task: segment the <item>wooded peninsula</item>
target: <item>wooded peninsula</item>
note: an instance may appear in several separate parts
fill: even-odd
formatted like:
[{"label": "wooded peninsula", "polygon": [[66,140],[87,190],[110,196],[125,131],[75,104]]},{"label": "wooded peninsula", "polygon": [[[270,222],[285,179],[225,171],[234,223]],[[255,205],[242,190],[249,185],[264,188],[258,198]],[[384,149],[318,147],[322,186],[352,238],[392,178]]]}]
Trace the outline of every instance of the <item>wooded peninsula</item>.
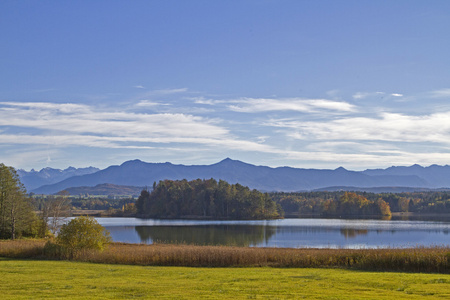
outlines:
[{"label": "wooded peninsula", "polygon": [[152,193],[144,189],[136,202],[137,216],[157,218],[196,218],[219,219],[271,219],[283,217],[281,206],[276,204],[267,193],[262,193],[256,190],[252,190],[239,184],[230,184],[222,180],[218,182],[214,179],[203,180],[198,179],[193,181],[181,180],[177,181],[169,180],[160,181],[158,185],[154,184]]}]

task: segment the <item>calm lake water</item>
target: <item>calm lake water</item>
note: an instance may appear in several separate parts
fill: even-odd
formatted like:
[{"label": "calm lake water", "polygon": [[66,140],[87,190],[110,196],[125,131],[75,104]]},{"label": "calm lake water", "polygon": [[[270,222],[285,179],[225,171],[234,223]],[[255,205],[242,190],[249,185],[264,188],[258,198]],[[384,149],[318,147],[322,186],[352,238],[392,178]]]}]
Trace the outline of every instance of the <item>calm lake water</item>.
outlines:
[{"label": "calm lake water", "polygon": [[361,220],[357,219],[291,219],[247,221],[204,221],[182,220],[169,220],[126,218],[96,218],[100,224],[109,230],[114,241],[121,242],[150,244],[155,242],[172,243],[181,243],[203,245],[227,245],[261,247],[280,247],[299,248],[303,247],[322,248],[375,248],[425,246],[450,246],[450,221]]}]

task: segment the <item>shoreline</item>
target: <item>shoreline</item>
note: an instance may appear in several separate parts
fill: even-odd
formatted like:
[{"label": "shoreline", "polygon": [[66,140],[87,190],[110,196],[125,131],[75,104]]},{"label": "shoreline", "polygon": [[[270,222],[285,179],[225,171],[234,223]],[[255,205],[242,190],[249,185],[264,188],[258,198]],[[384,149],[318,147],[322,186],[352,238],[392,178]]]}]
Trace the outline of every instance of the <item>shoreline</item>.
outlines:
[{"label": "shoreline", "polygon": [[[355,215],[343,216],[323,216],[319,214],[287,214],[282,218],[276,218],[279,219],[293,218],[296,219],[308,218],[341,219],[368,219],[379,220],[387,217],[379,216]],[[70,214],[74,217],[82,216],[101,217],[116,217],[120,218],[131,217],[137,218],[146,219],[145,217],[136,215],[117,215],[109,214],[107,210],[72,210]],[[450,221],[450,215],[445,213],[428,213],[406,212],[394,212],[391,214],[391,218],[414,218],[447,219],[447,217]],[[165,219],[169,220],[171,219],[194,220],[221,220],[219,221],[230,220],[228,219],[222,219],[206,218],[198,216],[185,216],[178,218],[156,218],[159,219]]]}]

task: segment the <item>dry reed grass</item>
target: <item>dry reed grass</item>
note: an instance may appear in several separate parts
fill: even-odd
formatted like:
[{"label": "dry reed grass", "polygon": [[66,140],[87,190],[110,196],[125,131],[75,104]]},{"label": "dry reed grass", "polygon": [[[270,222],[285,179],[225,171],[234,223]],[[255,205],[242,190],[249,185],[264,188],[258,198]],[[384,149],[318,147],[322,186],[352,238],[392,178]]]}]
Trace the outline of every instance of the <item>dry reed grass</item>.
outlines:
[{"label": "dry reed grass", "polygon": [[[152,245],[136,244],[113,243],[103,252],[86,251],[78,253],[72,260],[100,263],[158,266],[218,267],[245,267],[266,266],[270,267],[341,268],[351,268],[363,270],[384,271],[450,273],[450,247],[422,247],[402,249],[299,249],[277,248],[259,248],[241,247],[156,244]],[[0,242],[0,257],[59,259],[62,258],[53,253],[45,253],[44,249],[45,241],[6,241]]]},{"label": "dry reed grass", "polygon": [[19,240],[13,240],[15,241],[7,240],[0,240],[0,257],[19,258],[43,257],[43,249],[46,241],[41,239],[36,240],[34,239],[23,239]]}]

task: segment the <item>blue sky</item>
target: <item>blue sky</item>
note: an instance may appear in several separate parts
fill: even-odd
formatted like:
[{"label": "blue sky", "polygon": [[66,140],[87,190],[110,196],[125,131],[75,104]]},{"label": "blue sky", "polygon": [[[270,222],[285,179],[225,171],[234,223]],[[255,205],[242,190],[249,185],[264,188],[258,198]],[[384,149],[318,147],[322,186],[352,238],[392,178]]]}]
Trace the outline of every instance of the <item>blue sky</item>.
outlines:
[{"label": "blue sky", "polygon": [[94,166],[102,168],[131,159],[139,159],[149,162],[170,162],[184,164],[211,164],[228,157],[259,165],[333,169],[340,166],[354,170],[395,165],[444,165],[450,162],[450,1],[305,1],[261,0],[249,1],[6,1],[0,1],[0,162],[23,169],[57,168]]}]

